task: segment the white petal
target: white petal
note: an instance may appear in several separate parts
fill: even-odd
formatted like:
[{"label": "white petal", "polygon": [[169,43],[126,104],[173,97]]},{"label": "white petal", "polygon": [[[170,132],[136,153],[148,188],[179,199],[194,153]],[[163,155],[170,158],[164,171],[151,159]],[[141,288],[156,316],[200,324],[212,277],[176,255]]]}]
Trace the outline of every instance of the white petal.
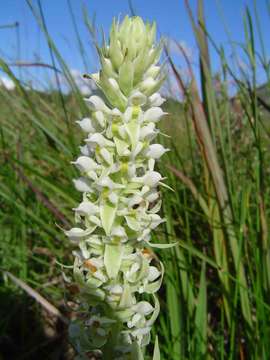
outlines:
[{"label": "white petal", "polygon": [[101,272],[103,271],[97,270],[93,275],[93,276],[104,283],[105,282],[108,280],[107,276],[106,276]]},{"label": "white petal", "polygon": [[90,109],[94,111],[102,111],[106,113],[110,113],[110,109],[106,106],[102,98],[98,96],[94,95],[89,98],[84,100],[89,104]]},{"label": "white petal", "polygon": [[124,125],[122,125],[118,127],[118,132],[122,139],[125,139],[127,134],[126,130]]},{"label": "white petal", "polygon": [[103,147],[103,148],[100,149],[100,154],[106,162],[110,165],[112,164],[113,160],[112,155],[107,149]]},{"label": "white petal", "polygon": [[130,121],[132,117],[132,113],[133,109],[132,107],[127,107],[126,111],[124,112],[123,119],[125,123],[126,121],[126,123]]},{"label": "white petal", "polygon": [[86,156],[90,156],[91,154],[91,152],[88,146],[89,145],[83,145],[85,146],[81,146],[79,147],[82,154],[82,155]]},{"label": "white petal", "polygon": [[129,163],[128,168],[128,176],[131,178],[135,176],[136,174],[136,165],[132,163]]},{"label": "white petal", "polygon": [[141,106],[145,104],[147,99],[145,95],[139,91],[134,91],[129,98],[128,102],[130,105]]},{"label": "white petal", "polygon": [[159,93],[155,93],[149,97],[149,101],[151,106],[158,107],[162,105],[166,100],[167,99],[162,98]]},{"label": "white petal", "polygon": [[85,118],[80,121],[76,121],[76,123],[78,123],[82,130],[87,133],[94,133],[96,130],[93,125],[93,123],[91,119],[89,118]]},{"label": "white petal", "polygon": [[157,133],[157,131],[155,131],[155,124],[152,122],[151,122],[145,126],[141,127],[140,132],[140,138],[141,140],[146,139],[151,140]]},{"label": "white petal", "polygon": [[155,159],[159,159],[165,152],[169,151],[169,149],[165,149],[161,144],[151,144],[148,149],[147,148],[146,155],[147,157]]},{"label": "white petal", "polygon": [[102,128],[106,127],[105,126],[105,119],[104,115],[102,111],[96,111],[94,115],[97,121]]},{"label": "white petal", "polygon": [[137,239],[137,241],[144,241],[146,242],[150,240],[150,236],[151,228],[148,228],[144,229],[140,236]]},{"label": "white petal", "polygon": [[110,141],[103,136],[103,135],[99,133],[95,133],[85,140],[88,143],[93,144],[97,144],[101,147],[107,146],[111,146],[113,147],[116,145],[111,141]]},{"label": "white petal", "polygon": [[116,116],[122,116],[122,113],[118,110],[120,109],[115,108],[111,111],[111,115]]},{"label": "white petal", "polygon": [[153,312],[154,308],[153,307],[149,302],[145,301],[141,301],[132,307],[133,310],[140,314],[144,315],[148,315]]},{"label": "white petal", "polygon": [[104,266],[104,263],[102,259],[98,258],[91,258],[90,260],[92,265],[96,267],[98,269]]},{"label": "white petal", "polygon": [[153,107],[149,109],[144,113],[144,121],[149,122],[155,122],[159,121],[162,116],[166,114],[160,107]]},{"label": "white petal", "polygon": [[67,231],[65,231],[66,236],[67,236],[72,240],[78,240],[90,234],[92,232],[88,229],[84,230],[83,229],[74,227],[74,228],[71,229]]},{"label": "white petal", "polygon": [[83,172],[86,172],[97,169],[100,167],[94,160],[86,156],[81,156],[74,162],[71,163],[75,164],[78,169]]},{"label": "white petal", "polygon": [[138,142],[135,149],[134,150],[133,152],[132,150],[132,155],[134,159],[140,152],[143,148],[143,144],[142,142]]},{"label": "white petal", "polygon": [[113,204],[117,204],[119,197],[113,192],[111,192],[108,197],[110,202]]},{"label": "white petal", "polygon": [[94,224],[100,227],[101,227],[101,222],[99,218],[97,216],[91,215],[89,218],[90,221]]},{"label": "white petal", "polygon": [[159,195],[157,191],[153,191],[155,192],[152,192],[148,195],[147,195],[145,199],[150,202],[152,202],[156,201],[159,197]]},{"label": "white petal", "polygon": [[81,215],[88,216],[86,215],[91,215],[95,214],[99,212],[99,207],[91,202],[89,201],[82,201],[84,202],[80,203],[78,207],[74,209],[75,211]]},{"label": "white petal", "polygon": [[154,79],[155,78],[148,76],[150,77],[148,77],[144,80],[141,82],[140,87],[141,90],[144,91],[150,90],[151,88],[155,87],[158,81]]},{"label": "white petal", "polygon": [[125,274],[126,278],[129,280],[131,276],[137,272],[140,268],[140,267],[139,263],[136,262],[132,264],[130,268],[130,270],[128,270]]},{"label": "white petal", "polygon": [[128,202],[128,207],[131,207],[135,205],[140,204],[143,199],[139,194],[135,194]]},{"label": "white petal", "polygon": [[136,313],[132,318],[131,321],[128,321],[127,326],[130,328],[134,327],[139,320],[140,320],[142,316],[140,314]]},{"label": "white petal", "polygon": [[76,189],[81,192],[91,192],[93,191],[89,184],[89,182],[84,178],[82,177],[78,179],[74,179],[73,182],[75,186]]},{"label": "white petal", "polygon": [[148,280],[151,282],[155,280],[159,277],[161,273],[160,272],[156,267],[152,266],[150,266],[149,269]]},{"label": "white petal", "polygon": [[143,183],[148,186],[151,187],[153,187],[157,185],[158,183],[162,178],[160,174],[161,173],[159,173],[155,171],[148,171],[143,177]]},{"label": "white petal", "polygon": [[125,231],[124,227],[120,226],[116,226],[118,227],[114,227],[111,232],[112,237],[113,236],[122,237],[127,237],[126,231]]},{"label": "white petal", "polygon": [[124,292],[123,291],[122,285],[121,287],[118,283],[117,285],[107,286],[106,289],[108,289],[110,293],[114,294],[115,295],[120,295]]},{"label": "white petal", "polygon": [[155,163],[155,159],[154,158],[150,158],[148,161],[148,168],[150,171],[154,171]]},{"label": "white petal", "polygon": [[115,189],[120,188],[124,188],[124,185],[118,184],[114,182],[107,176],[108,177],[104,177],[100,178],[98,182],[97,181],[97,185],[104,187],[107,187],[112,190]]},{"label": "white petal", "polygon": [[151,327],[146,327],[142,328],[139,328],[133,331],[132,330],[132,335],[135,337],[141,337],[148,334],[151,330]]}]

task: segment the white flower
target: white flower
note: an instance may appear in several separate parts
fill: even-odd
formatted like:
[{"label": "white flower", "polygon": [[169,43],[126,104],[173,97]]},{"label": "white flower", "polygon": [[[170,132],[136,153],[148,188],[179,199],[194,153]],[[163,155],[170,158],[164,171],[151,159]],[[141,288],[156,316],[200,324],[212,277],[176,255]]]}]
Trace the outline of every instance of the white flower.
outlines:
[{"label": "white flower", "polygon": [[149,109],[144,113],[144,121],[147,122],[158,122],[163,115],[168,114],[164,112],[163,111],[160,107],[153,107]]},{"label": "white flower", "polygon": [[157,185],[158,183],[162,178],[160,174],[161,173],[159,173],[155,171],[149,171],[144,175],[142,179],[143,183],[151,188]]},{"label": "white flower", "polygon": [[111,294],[116,295],[121,295],[123,292],[123,287],[118,284],[114,285],[106,286],[105,289],[109,291]]},{"label": "white flower", "polygon": [[82,177],[73,180],[75,187],[79,192],[88,193],[86,192],[91,192],[93,191],[87,179],[86,179]]},{"label": "white flower", "polygon": [[102,111],[98,110],[100,111],[96,111],[94,114],[95,118],[102,129],[103,128],[105,127],[105,117]]},{"label": "white flower", "polygon": [[79,147],[82,155],[86,156],[90,156],[92,153],[89,148],[88,145],[83,145],[85,146],[81,146]]},{"label": "white flower", "polygon": [[98,133],[95,133],[85,140],[85,141],[91,145],[91,144],[98,145],[101,147],[110,146],[108,147],[113,147],[116,145],[113,142],[105,138],[102,134]]},{"label": "white flower", "polygon": [[124,185],[118,184],[114,182],[108,177],[104,177],[100,178],[97,182],[97,186],[98,185],[102,187],[106,187],[112,190],[113,189],[119,189],[124,188]]},{"label": "white flower", "polygon": [[154,310],[153,306],[148,302],[146,301],[143,301],[139,302],[135,305],[131,309],[138,313],[145,316],[151,314]]},{"label": "white flower", "polygon": [[95,214],[99,212],[99,207],[91,202],[89,201],[82,201],[84,202],[80,203],[78,207],[73,209],[74,210],[79,214],[82,215],[86,216]]},{"label": "white flower", "polygon": [[114,164],[113,163],[113,158],[111,153],[105,148],[101,148],[100,150],[100,154],[105,161],[110,165]]},{"label": "white flower", "polygon": [[155,87],[157,84],[157,80],[156,80],[152,77],[148,76],[150,77],[148,77],[144,80],[142,82],[140,86],[140,90],[144,92],[144,91],[148,91]]},{"label": "white flower", "polygon": [[160,275],[161,274],[159,270],[155,267],[154,266],[150,266],[149,269],[148,281],[149,280],[151,282],[155,281]]},{"label": "white flower", "polygon": [[108,196],[109,201],[114,204],[117,204],[119,198],[117,194],[113,192],[111,192]]},{"label": "white flower", "polygon": [[118,227],[114,227],[111,232],[111,235],[114,236],[127,238],[127,235],[124,227],[120,226],[116,226]]},{"label": "white flower", "polygon": [[155,93],[149,97],[149,100],[148,98],[151,107],[159,107],[166,101],[165,99],[161,97],[159,93]]},{"label": "white flower", "polygon": [[91,233],[91,230],[89,229],[84,230],[80,228],[73,228],[65,232],[65,233],[69,238],[70,240],[74,241],[81,240],[79,239],[83,238]]},{"label": "white flower", "polygon": [[85,99],[85,100],[88,104],[91,110],[96,111],[101,111],[106,113],[110,113],[110,109],[106,106],[104,102],[99,96],[94,95],[89,98],[90,99]]},{"label": "white flower", "polygon": [[151,122],[146,125],[142,127],[141,126],[140,133],[140,139],[143,140],[150,140],[154,138],[156,136],[157,132],[155,129],[155,124],[152,122]]},{"label": "white flower", "polygon": [[81,156],[74,162],[70,162],[75,165],[81,172],[87,172],[89,171],[98,169],[100,166],[92,159],[86,156]]},{"label": "white flower", "polygon": [[146,152],[146,156],[149,158],[158,159],[166,152],[170,150],[169,149],[165,149],[161,144],[151,144],[147,150]]},{"label": "white flower", "polygon": [[132,92],[130,97],[128,101],[129,105],[143,106],[146,102],[147,98],[142,92],[135,90],[137,91]]},{"label": "white flower", "polygon": [[93,125],[93,121],[89,118],[85,118],[80,121],[76,121],[76,123],[78,123],[82,130],[87,133],[94,133],[96,130],[94,126]]},{"label": "white flower", "polygon": [[151,327],[142,327],[144,328],[139,328],[135,330],[134,330],[130,333],[135,337],[141,338],[142,336],[146,335],[151,331]]}]

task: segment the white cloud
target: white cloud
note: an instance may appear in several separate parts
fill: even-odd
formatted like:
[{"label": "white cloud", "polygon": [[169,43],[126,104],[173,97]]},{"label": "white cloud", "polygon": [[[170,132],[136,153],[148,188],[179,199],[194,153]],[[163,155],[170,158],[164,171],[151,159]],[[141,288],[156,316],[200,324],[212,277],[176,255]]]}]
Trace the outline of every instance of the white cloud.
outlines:
[{"label": "white cloud", "polygon": [[15,85],[14,81],[6,77],[0,77],[0,86],[1,86],[5,88],[10,91],[14,90],[15,89]]}]

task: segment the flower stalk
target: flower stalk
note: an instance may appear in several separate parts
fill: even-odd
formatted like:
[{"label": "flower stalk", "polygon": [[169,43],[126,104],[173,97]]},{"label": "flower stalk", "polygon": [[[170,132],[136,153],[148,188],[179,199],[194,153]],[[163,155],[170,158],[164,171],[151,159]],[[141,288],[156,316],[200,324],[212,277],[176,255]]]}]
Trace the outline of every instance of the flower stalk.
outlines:
[{"label": "flower stalk", "polygon": [[162,49],[161,44],[155,44],[155,24],[144,23],[140,17],[125,17],[122,23],[113,22],[108,45],[104,43],[99,50],[101,70],[92,76],[105,98],[94,95],[87,99],[91,116],[76,122],[86,135],[85,145],[81,147],[81,154],[73,164],[79,169],[80,177],[74,181],[75,188],[82,193],[82,202],[74,209],[76,227],[64,232],[76,246],[74,253],[74,279],[79,288],[80,304],[80,317],[70,325],[70,337],[81,359],[87,358],[87,352],[100,349],[104,359],[143,359],[143,349],[150,341],[150,330],[159,313],[159,304],[156,294],[161,285],[164,270],[162,264],[152,250],[151,233],[164,220],[158,215],[161,205],[160,193],[158,188],[162,183],[162,177],[155,169],[155,163],[167,150],[161,144],[152,143],[159,132],[156,125],[164,114],[160,106],[165,101],[158,92],[164,79],[158,63]]}]

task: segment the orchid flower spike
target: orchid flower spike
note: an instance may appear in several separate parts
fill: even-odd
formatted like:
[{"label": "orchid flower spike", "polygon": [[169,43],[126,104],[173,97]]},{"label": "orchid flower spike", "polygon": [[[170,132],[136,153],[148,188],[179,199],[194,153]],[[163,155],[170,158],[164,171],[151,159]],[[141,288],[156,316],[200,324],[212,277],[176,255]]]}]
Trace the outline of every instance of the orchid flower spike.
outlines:
[{"label": "orchid flower spike", "polygon": [[[78,359],[86,359],[88,351],[97,350],[102,352],[104,359],[143,359],[144,347],[149,344],[151,328],[159,313],[159,304],[156,294],[161,285],[164,269],[162,264],[152,252],[151,233],[163,220],[158,213],[161,205],[159,185],[163,177],[154,169],[155,163],[168,149],[153,141],[158,133],[157,124],[165,113],[160,106],[165,101],[159,93],[164,77],[158,64],[162,48],[161,44],[155,44],[156,24],[144,23],[140,17],[127,17],[121,23],[114,21],[111,28],[109,42],[99,49],[101,70],[92,77],[103,94],[102,98],[95,95],[86,100],[89,108],[89,114],[81,120],[76,121],[83,132],[87,136],[81,149],[81,153],[73,163],[80,175],[74,181],[75,188],[82,193],[82,202],[74,208],[76,225],[65,233],[77,249],[74,253],[74,281],[79,289],[78,298],[80,316],[71,324],[69,332],[71,340],[78,353]],[[144,294],[148,294],[149,301],[145,301]]]}]

